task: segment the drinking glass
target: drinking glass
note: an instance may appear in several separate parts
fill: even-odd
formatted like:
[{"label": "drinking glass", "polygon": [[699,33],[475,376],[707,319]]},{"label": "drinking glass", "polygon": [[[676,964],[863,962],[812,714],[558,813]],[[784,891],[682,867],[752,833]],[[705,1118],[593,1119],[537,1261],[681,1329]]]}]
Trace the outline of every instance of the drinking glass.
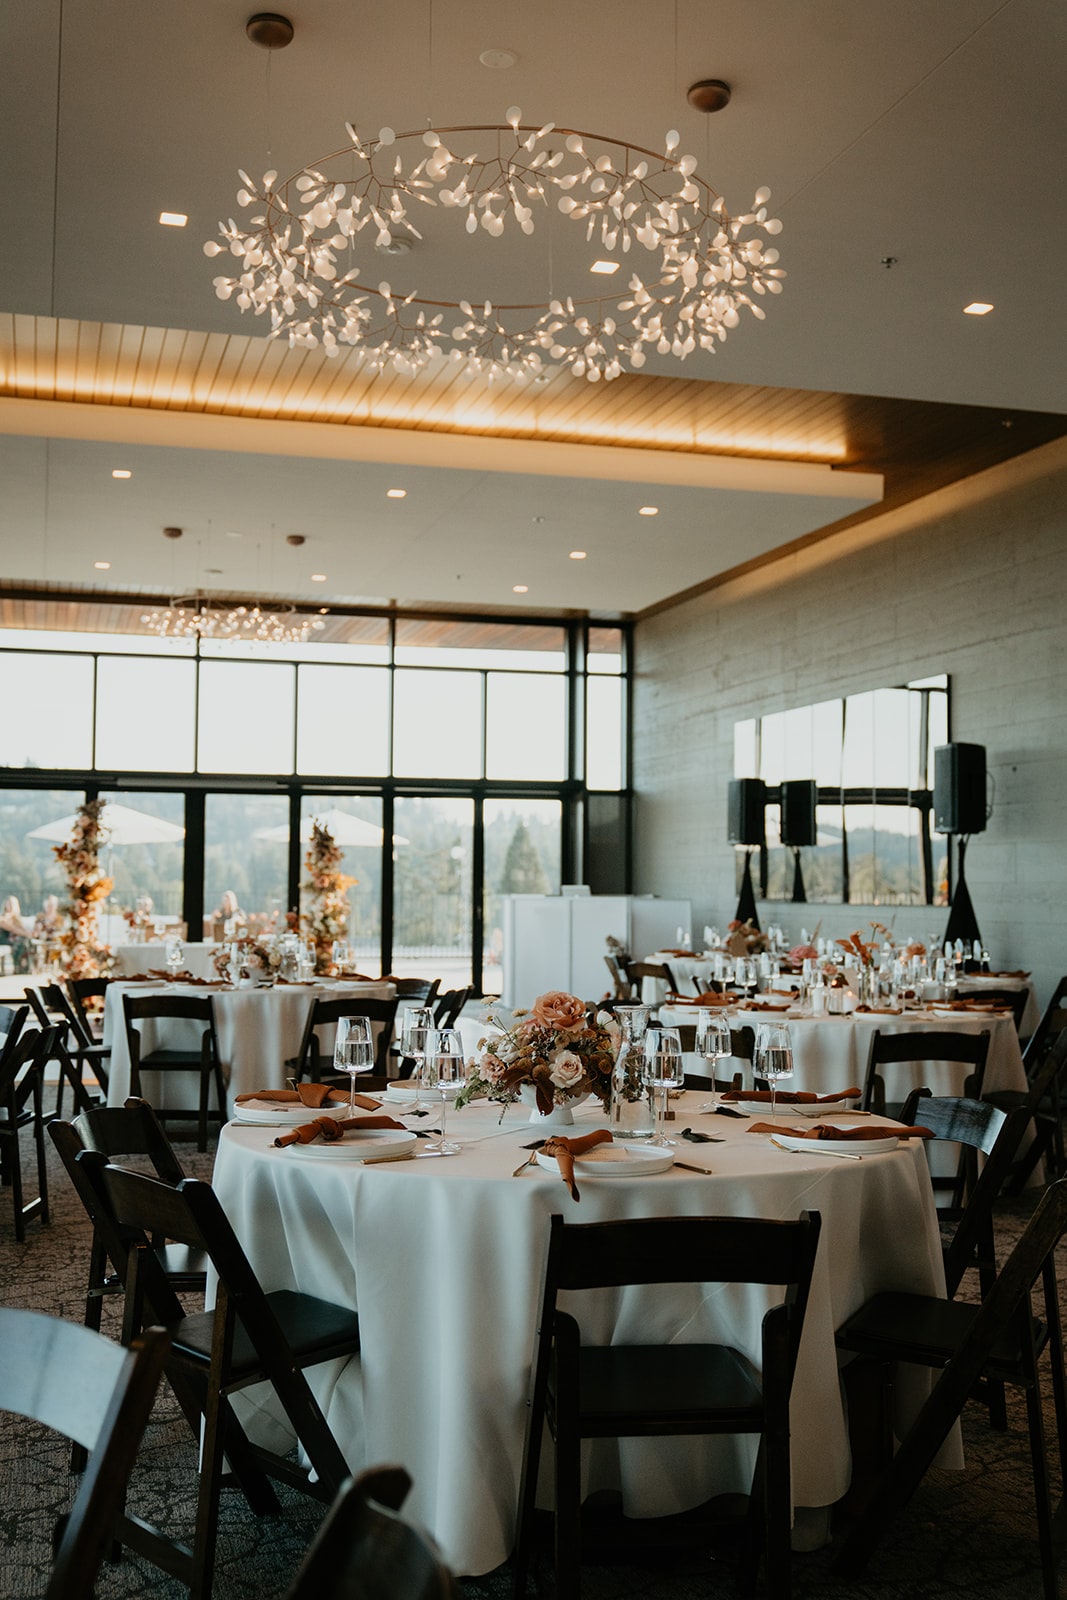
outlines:
[{"label": "drinking glass", "polygon": [[735,968],[734,986],[741,991],[745,999],[750,998],[751,993],[755,990],[757,978],[755,963],[751,957],[740,957],[736,959]]},{"label": "drinking glass", "polygon": [[776,1119],[776,1094],[779,1080],[793,1074],[793,1056],[790,1032],[787,1024],[760,1024],[756,1034],[754,1070],[757,1075],[767,1080],[771,1091],[771,1121]]},{"label": "drinking glass", "polygon": [[453,1028],[431,1030],[426,1041],[423,1074],[423,1083],[437,1090],[441,1097],[441,1127],[439,1136],[425,1145],[422,1153],[446,1156],[460,1153],[462,1146],[446,1138],[446,1112],[449,1098],[455,1098],[467,1083],[468,1073],[462,1036]]},{"label": "drinking glass", "polygon": [[338,940],[333,942],[331,954],[332,963],[338,975],[342,974],[348,968],[350,961],[350,952],[348,943],[344,940]]},{"label": "drinking glass", "polygon": [[[401,1033],[401,1053],[403,1058],[414,1060],[415,1064],[412,1081],[421,1089],[423,1085],[423,1066],[428,1041],[434,1030],[434,1016],[431,1008],[411,1007],[404,1012]],[[414,1112],[423,1111],[420,1098],[409,1108]]]},{"label": "drinking glass", "polygon": [[695,1044],[696,1053],[702,1056],[709,1066],[712,1083],[711,1100],[698,1108],[700,1112],[714,1112],[717,1106],[716,1071],[718,1062],[732,1054],[729,1026],[725,1018],[719,1013],[702,1008],[698,1013]]},{"label": "drinking glass", "polygon": [[680,1036],[677,1028],[648,1028],[645,1037],[645,1066],[646,1080],[652,1088],[656,1117],[656,1129],[651,1141],[653,1145],[670,1146],[674,1143],[663,1132],[663,1121],[669,1089],[681,1087],[684,1082],[684,1070]]},{"label": "drinking glass", "polygon": [[165,950],[166,965],[171,969],[171,981],[176,981],[178,973],[183,965],[184,955],[184,948],[183,941],[178,936],[172,936],[166,939]]},{"label": "drinking glass", "polygon": [[374,1045],[370,1018],[354,1016],[337,1019],[334,1050],[334,1066],[336,1071],[348,1074],[350,1078],[349,1118],[355,1117],[357,1113],[355,1102],[357,1074],[371,1070],[374,1063]]}]

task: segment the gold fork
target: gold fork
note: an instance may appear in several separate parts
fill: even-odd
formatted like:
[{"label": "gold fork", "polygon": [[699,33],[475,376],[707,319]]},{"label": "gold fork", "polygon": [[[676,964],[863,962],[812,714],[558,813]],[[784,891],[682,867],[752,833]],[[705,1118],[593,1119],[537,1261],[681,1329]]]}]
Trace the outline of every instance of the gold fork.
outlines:
[{"label": "gold fork", "polygon": [[510,1176],[515,1177],[520,1175],[529,1167],[536,1163],[537,1151],[535,1148],[530,1154],[514,1171]]}]

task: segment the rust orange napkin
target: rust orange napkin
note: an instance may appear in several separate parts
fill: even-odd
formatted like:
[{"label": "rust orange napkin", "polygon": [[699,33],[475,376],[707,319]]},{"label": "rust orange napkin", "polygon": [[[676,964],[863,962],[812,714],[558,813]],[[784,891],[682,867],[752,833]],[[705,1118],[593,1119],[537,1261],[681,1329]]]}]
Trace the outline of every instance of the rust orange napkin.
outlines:
[{"label": "rust orange napkin", "polygon": [[[302,1083],[295,1089],[265,1089],[235,1096],[235,1105],[255,1100],[287,1105],[303,1104],[311,1109],[318,1109],[329,1102],[347,1104],[350,1098],[349,1090],[316,1083]],[[368,1097],[357,1094],[354,1102],[364,1109],[376,1111],[379,1107],[379,1102]]]},{"label": "rust orange napkin", "polygon": [[[827,1094],[818,1094],[806,1091],[787,1091],[779,1092],[772,1097],[778,1104],[805,1104],[820,1103],[831,1104],[849,1099],[859,1099],[862,1091],[857,1087],[852,1086],[843,1091]],[[721,1097],[723,1101],[744,1101],[770,1104],[772,1100],[771,1090],[755,1090],[749,1091],[732,1089],[724,1092]]]},{"label": "rust orange napkin", "polygon": [[[791,1126],[788,1130],[788,1137],[816,1141],[864,1141],[884,1139],[889,1137],[904,1138],[933,1138],[937,1136],[930,1130],[921,1126],[900,1127],[884,1125],[840,1128],[832,1125],[814,1124],[810,1129],[798,1130]],[[760,1122],[751,1124],[746,1132],[757,1133],[781,1134],[785,1130],[778,1124]]]},{"label": "rust orange napkin", "polygon": [[360,1117],[343,1121],[330,1116],[323,1117],[289,1130],[275,1138],[274,1146],[283,1148],[295,1143],[309,1144],[320,1138],[325,1143],[336,1142],[343,1139],[347,1130],[394,1129],[404,1131],[401,1123],[386,1115]]},{"label": "rust orange napkin", "polygon": [[557,1162],[561,1178],[568,1188],[573,1199],[578,1203],[580,1196],[574,1175],[574,1158],[582,1155],[602,1144],[612,1142],[612,1133],[606,1129],[598,1129],[586,1135],[574,1138],[560,1136],[548,1139],[543,1146],[541,1153],[554,1158]]}]

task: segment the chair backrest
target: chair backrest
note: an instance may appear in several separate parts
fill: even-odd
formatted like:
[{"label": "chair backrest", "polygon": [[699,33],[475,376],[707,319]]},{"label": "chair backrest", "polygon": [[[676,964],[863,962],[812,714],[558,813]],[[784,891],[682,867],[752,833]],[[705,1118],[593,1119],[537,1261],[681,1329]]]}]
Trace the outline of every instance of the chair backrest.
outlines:
[{"label": "chair backrest", "polygon": [[1028,994],[1026,988],[1010,989],[1000,989],[988,988],[983,985],[972,992],[967,998],[977,1002],[995,1004],[1011,1009],[1017,1031],[1020,1029],[1028,998]]},{"label": "chair backrest", "polygon": [[679,992],[674,974],[667,963],[657,963],[633,961],[627,964],[627,975],[632,986],[639,986],[643,979],[648,978],[666,983],[669,991],[674,994]]},{"label": "chair backrest", "polygon": [[398,999],[390,1000],[352,996],[345,998],[315,998],[309,1011],[298,1058],[297,1077],[303,1075],[313,1055],[318,1056],[318,1029],[330,1027],[334,1029],[341,1018],[365,1017],[378,1026],[374,1066],[375,1073],[384,1073],[387,1069],[389,1048],[398,1005]]},{"label": "chair backrest", "polygon": [[732,1057],[746,1061],[751,1065],[754,1059],[755,1041],[755,1028],[751,1025],[746,1025],[739,1028],[730,1028],[731,1052]]},{"label": "chair backrest", "polygon": [[315,1537],[286,1596],[286,1600],[383,1600],[387,1597],[401,1597],[405,1600],[460,1600],[461,1591],[429,1539],[396,1514],[411,1482],[402,1468],[378,1468],[346,1481]]},{"label": "chair backrest", "polygon": [[209,996],[165,994],[138,995],[122,992],[122,1003],[126,1040],[131,1064],[139,1064],[143,1058],[141,1032],[138,1023],[147,1020],[174,1020],[204,1024],[200,1038],[201,1062],[218,1061],[218,1047],[215,1026],[213,998]]},{"label": "chair backrest", "polygon": [[0,1308],[0,1344],[5,1354],[0,1366],[0,1408],[46,1425],[90,1451],[89,1462],[57,1548],[45,1600],[79,1600],[90,1592],[123,1508],[127,1484],[159,1384],[170,1339],[160,1327],[147,1330],[129,1350],[84,1327],[31,1311]]},{"label": "chair backrest", "polygon": [[12,1031],[0,1052],[0,1104],[7,1107],[9,1116],[14,1117],[18,1108],[24,1106],[32,1094],[39,1106],[44,1069],[61,1040],[62,1028],[53,1026],[28,1032]]},{"label": "chair backrest", "polygon": [[130,1096],[121,1107],[111,1106],[94,1107],[82,1112],[72,1123],[82,1148],[100,1152],[110,1160],[120,1157],[147,1156],[161,1182],[177,1186],[187,1175],[152,1106],[145,1100]]},{"label": "chair backrest", "polygon": [[969,1065],[972,1069],[967,1078],[966,1086],[976,1098],[980,1093],[990,1041],[989,1030],[973,1033],[963,1031],[931,1030],[888,1032],[876,1029],[871,1036],[862,1102],[863,1109],[870,1109],[880,1095],[884,1098],[884,1083],[877,1069],[884,1065],[904,1063],[948,1062]]},{"label": "chair backrest", "polygon": [[86,1031],[87,1036],[91,1037],[92,1032],[89,1021],[87,1002],[93,999],[103,999],[111,980],[105,976],[92,978],[77,978],[68,980],[67,989],[73,1009],[79,1017]]},{"label": "chair backrest", "polygon": [[1067,974],[1060,979],[1040,1020],[1023,1053],[1028,1076],[1032,1078],[1056,1036],[1067,1026]]},{"label": "chair backrest", "polygon": [[[996,1271],[993,1207],[1009,1173],[1031,1116],[1024,1106],[1007,1113],[986,1102],[960,1097],[931,1097],[928,1090],[918,1090],[910,1096],[901,1113],[901,1122],[929,1127],[938,1140],[959,1144],[964,1152],[963,1182],[967,1200],[960,1214],[954,1236],[945,1251],[946,1291],[953,1298],[969,1266],[978,1265],[983,1274],[983,1287],[987,1287]],[[986,1158],[979,1169],[978,1154]]]},{"label": "chair backrest", "polygon": [[625,1002],[632,997],[633,989],[627,974],[616,957],[606,953],[604,960],[611,976],[613,988],[613,999],[620,1002]]},{"label": "chair backrest", "polygon": [[4,1048],[13,1048],[21,1033],[29,1014],[29,1008],[26,1004],[19,1007],[0,1005],[0,1037],[4,1042]]},{"label": "chair backrest", "polygon": [[436,1001],[440,987],[441,979],[428,980],[392,977],[389,981],[393,983],[397,999],[401,1003],[417,1000],[422,1006],[432,1008]]},{"label": "chair backrest", "polygon": [[471,987],[446,991],[439,996],[435,1012],[435,1026],[439,1029],[455,1026],[456,1021],[473,992]]}]

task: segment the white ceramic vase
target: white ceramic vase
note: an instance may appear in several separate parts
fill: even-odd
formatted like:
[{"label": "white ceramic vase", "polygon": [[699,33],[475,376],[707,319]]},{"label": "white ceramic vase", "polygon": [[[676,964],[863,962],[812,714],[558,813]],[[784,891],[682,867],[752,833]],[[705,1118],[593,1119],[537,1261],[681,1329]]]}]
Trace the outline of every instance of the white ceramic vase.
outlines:
[{"label": "white ceramic vase", "polygon": [[550,1132],[571,1127],[574,1123],[572,1108],[582,1105],[589,1097],[588,1091],[572,1097],[565,1104],[554,1104],[550,1113],[543,1113],[538,1109],[535,1089],[533,1085],[521,1084],[519,1088],[520,1100],[522,1104],[531,1108],[530,1123]]}]

